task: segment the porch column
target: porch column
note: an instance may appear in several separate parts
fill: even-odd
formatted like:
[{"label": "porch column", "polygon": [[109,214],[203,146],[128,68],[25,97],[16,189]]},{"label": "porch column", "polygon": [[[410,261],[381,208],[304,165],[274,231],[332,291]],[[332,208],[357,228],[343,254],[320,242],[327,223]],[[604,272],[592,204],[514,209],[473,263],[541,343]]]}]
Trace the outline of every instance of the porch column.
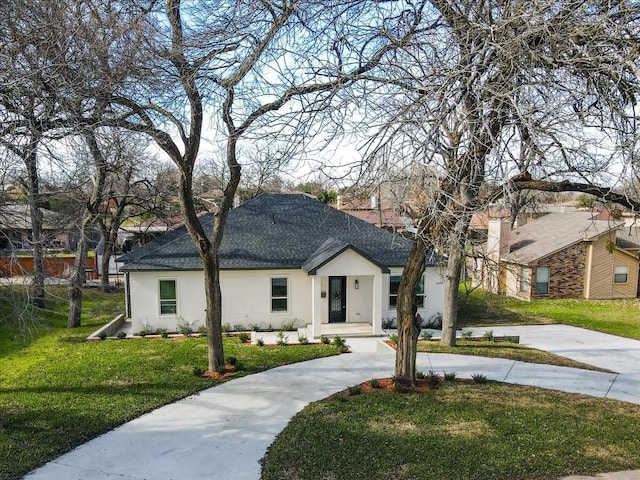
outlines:
[{"label": "porch column", "polygon": [[311,301],[312,311],[312,338],[321,338],[321,331],[322,311],[321,307],[322,303],[321,298],[321,277],[317,275],[311,275],[312,287],[312,297]]},{"label": "porch column", "polygon": [[383,290],[382,286],[385,275],[384,277],[380,271],[373,276],[373,298],[372,321],[372,325],[373,335],[379,336],[383,335],[382,322],[382,318]]}]

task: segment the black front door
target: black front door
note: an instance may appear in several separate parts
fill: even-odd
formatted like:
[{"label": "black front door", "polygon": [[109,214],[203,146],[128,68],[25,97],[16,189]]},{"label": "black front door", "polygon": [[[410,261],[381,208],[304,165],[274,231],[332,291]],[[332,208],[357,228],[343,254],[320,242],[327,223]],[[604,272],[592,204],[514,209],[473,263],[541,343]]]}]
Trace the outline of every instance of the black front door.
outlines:
[{"label": "black front door", "polygon": [[346,322],[346,277],[342,276],[337,277],[329,277],[329,323]]}]

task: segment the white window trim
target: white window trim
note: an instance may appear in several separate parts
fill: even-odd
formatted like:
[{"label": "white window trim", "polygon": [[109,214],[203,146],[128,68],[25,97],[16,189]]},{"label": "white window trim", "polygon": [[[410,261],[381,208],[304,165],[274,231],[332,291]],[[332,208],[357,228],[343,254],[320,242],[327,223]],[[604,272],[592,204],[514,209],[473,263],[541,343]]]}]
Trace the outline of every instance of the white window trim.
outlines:
[{"label": "white window trim", "polygon": [[[292,287],[290,275],[270,275],[268,289],[269,287],[269,303],[268,307],[271,315],[288,315],[291,309]],[[287,281],[287,297],[274,297],[272,294],[272,286],[273,288],[272,280],[278,278],[285,278]],[[272,301],[275,299],[281,299],[284,298],[287,300],[287,309],[280,311],[274,311],[272,307]]]},{"label": "white window trim", "polygon": [[[174,277],[157,277],[157,307],[158,315],[162,317],[178,317],[180,314],[179,287],[179,283],[178,278]],[[160,296],[160,281],[175,281],[175,290],[176,313],[161,313],[161,304],[162,300]]]}]

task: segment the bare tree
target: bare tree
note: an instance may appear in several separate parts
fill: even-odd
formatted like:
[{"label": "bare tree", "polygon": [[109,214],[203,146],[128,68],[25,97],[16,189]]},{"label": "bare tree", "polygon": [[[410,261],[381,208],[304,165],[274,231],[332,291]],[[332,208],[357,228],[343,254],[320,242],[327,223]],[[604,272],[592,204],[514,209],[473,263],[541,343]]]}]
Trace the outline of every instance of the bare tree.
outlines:
[{"label": "bare tree", "polygon": [[412,313],[412,294],[423,271],[425,251],[433,248],[446,255],[446,292],[442,343],[455,346],[458,286],[471,214],[490,202],[522,190],[564,191],[573,190],[595,194],[637,209],[638,202],[615,191],[616,173],[624,165],[630,168],[637,143],[635,103],[639,92],[639,59],[640,7],[635,2],[557,1],[520,2],[504,1],[432,0],[423,17],[424,30],[408,48],[403,48],[375,81],[389,89],[375,111],[387,121],[378,137],[368,145],[372,154],[385,149],[395,152],[389,163],[404,158],[429,171],[437,186],[429,195],[428,206],[418,214],[416,242],[403,275],[398,297],[399,343],[395,375],[415,379],[416,328]]},{"label": "bare tree", "polygon": [[[180,171],[178,191],[182,214],[188,232],[199,252],[204,270],[210,370],[224,364],[221,324],[221,298],[218,253],[225,225],[241,176],[241,165],[237,144],[252,132],[286,135],[299,130],[301,113],[323,110],[338,91],[373,70],[386,55],[411,40],[420,22],[424,2],[400,6],[372,1],[350,2],[327,2],[285,0],[274,2],[241,1],[217,4],[215,14],[204,8],[204,2],[188,4],[179,0],[166,0],[163,11],[155,11],[148,18],[152,27],[148,36],[154,57],[154,70],[165,75],[154,81],[153,86],[163,88],[116,94],[107,99],[115,113],[110,124],[150,135],[178,167]],[[205,232],[198,220],[193,197],[194,170],[201,144],[204,117],[207,111],[215,112],[221,133],[225,139],[225,159],[229,174],[213,231]]]}]

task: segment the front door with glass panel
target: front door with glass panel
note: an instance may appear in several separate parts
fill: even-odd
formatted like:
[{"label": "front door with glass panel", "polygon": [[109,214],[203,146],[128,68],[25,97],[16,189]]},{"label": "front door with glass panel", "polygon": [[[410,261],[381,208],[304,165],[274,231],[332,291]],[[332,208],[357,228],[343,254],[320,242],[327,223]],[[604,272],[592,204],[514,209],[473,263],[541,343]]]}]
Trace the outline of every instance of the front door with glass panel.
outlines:
[{"label": "front door with glass panel", "polygon": [[337,277],[329,277],[329,322],[331,323],[346,322],[346,277],[342,276]]}]

